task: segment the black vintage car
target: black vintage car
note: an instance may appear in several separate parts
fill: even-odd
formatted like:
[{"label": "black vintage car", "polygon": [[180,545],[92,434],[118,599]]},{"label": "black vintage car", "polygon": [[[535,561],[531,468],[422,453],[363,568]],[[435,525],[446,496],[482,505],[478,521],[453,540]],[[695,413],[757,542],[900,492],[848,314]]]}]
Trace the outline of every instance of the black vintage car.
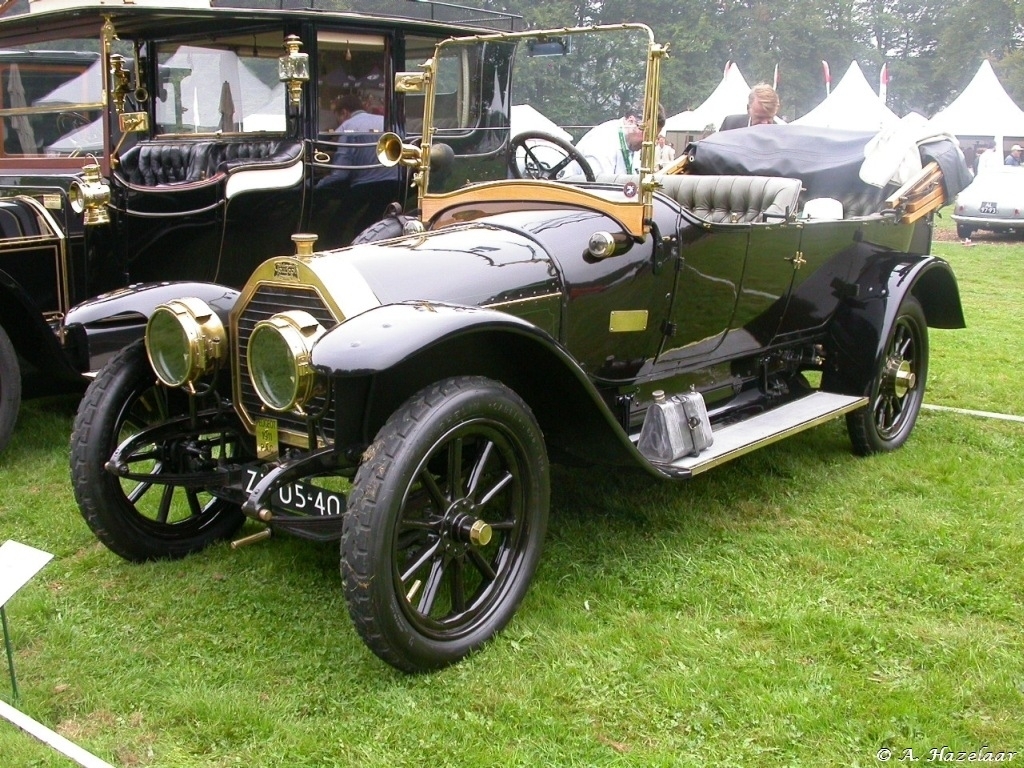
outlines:
[{"label": "black vintage car", "polygon": [[[418,215],[385,218],[358,245],[318,251],[314,235],[296,234],[295,252],[267,259],[241,288],[183,285],[137,291],[124,300],[160,297],[143,341],[130,345],[102,369],[81,403],[72,438],[71,474],[82,515],[103,543],[129,561],[185,556],[251,526],[239,545],[280,532],[318,540],[340,540],[344,589],[354,624],[374,654],[404,671],[430,670],[457,661],[486,642],[513,617],[538,562],[548,519],[550,462],[638,468],[660,479],[684,479],[829,419],[845,416],[856,454],[890,451],[908,440],[923,400],[928,367],[928,328],[964,326],[956,279],[946,262],[929,254],[933,211],[954,195],[966,172],[956,142],[911,143],[893,165],[909,177],[893,177],[865,154],[872,136],[770,125],[722,133],[694,145],[664,174],[652,175],[660,63],[667,52],[642,24],[617,27],[483,35],[443,41],[419,72],[397,74],[401,89],[426,91],[423,138],[418,146],[386,134],[377,145],[383,161],[412,167],[419,190]],[[540,131],[510,134],[506,115],[523,102],[569,127],[617,119],[620,94],[644,103],[644,139],[635,175],[599,176],[572,142]],[[606,103],[592,94],[611,91],[588,81],[574,104],[550,101],[544,79],[591,72],[613,51],[618,90]],[[483,109],[475,119],[453,121],[440,88],[448,68],[462,72]]]},{"label": "black vintage car", "polygon": [[[262,260],[288,249],[295,231],[316,231],[324,245],[342,245],[385,212],[352,178],[368,170],[340,151],[362,143],[373,163],[376,135],[341,133],[332,107],[349,97],[360,101],[376,134],[393,130],[410,140],[422,130],[423,96],[396,94],[393,74],[418,66],[444,37],[476,30],[513,29],[518,17],[434,2],[362,0],[278,4],[221,2],[111,3],[82,0],[32,0],[28,13],[0,19],[0,332],[0,451],[9,439],[19,409],[25,372],[39,373],[26,391],[37,393],[64,387],[80,388],[113,352],[141,336],[153,304],[86,300],[139,283],[169,280],[208,281],[239,288]],[[473,100],[456,77],[438,85],[455,110]],[[390,200],[403,204],[408,186],[397,169],[382,181]]]}]

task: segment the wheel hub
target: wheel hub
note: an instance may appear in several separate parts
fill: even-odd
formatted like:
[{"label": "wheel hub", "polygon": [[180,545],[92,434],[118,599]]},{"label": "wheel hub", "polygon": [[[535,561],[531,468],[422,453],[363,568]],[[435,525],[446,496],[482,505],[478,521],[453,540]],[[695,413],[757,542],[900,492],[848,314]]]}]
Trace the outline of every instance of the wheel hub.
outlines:
[{"label": "wheel hub", "polygon": [[892,392],[897,398],[902,398],[916,386],[916,376],[909,361],[901,357],[890,357],[887,361],[884,378],[888,390]]},{"label": "wheel hub", "polygon": [[476,504],[468,499],[461,499],[454,502],[449,508],[446,513],[442,529],[446,543],[479,546],[483,546],[489,543],[493,535],[493,531],[490,525],[476,515]]}]

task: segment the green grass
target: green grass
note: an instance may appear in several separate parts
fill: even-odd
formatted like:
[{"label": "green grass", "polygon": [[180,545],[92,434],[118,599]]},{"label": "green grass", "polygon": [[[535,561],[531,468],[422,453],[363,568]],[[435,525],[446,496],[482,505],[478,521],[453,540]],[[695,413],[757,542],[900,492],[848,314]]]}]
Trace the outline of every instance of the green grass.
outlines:
[{"label": "green grass", "polygon": [[[0,456],[0,535],[55,553],[55,559],[8,604],[24,711],[116,766],[647,766],[872,766],[879,747],[912,748],[922,762],[930,748],[1022,750],[1024,742],[1024,425],[924,410],[910,443],[895,454],[854,458],[841,421],[754,453],[683,485],[659,484],[637,473],[555,470],[551,528],[534,586],[510,627],[481,653],[437,675],[406,676],[377,661],[352,630],[341,593],[336,547],[280,538],[236,551],[220,546],[182,561],[133,567],[98,545],[78,515],[67,479],[67,439],[75,403],[51,399],[26,406],[10,449]],[[1020,330],[1024,243],[976,238],[972,248],[945,241],[934,250],[951,261],[959,277],[969,329],[932,332],[928,403],[1024,415]],[[65,766],[71,763],[11,725],[0,720],[0,763],[6,766]]]}]

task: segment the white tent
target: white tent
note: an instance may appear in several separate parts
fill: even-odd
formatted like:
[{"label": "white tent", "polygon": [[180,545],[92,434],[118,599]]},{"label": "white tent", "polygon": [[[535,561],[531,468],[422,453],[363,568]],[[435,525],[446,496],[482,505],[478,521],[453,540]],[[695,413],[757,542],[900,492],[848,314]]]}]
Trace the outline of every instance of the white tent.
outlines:
[{"label": "white tent", "polygon": [[512,105],[510,121],[510,131],[513,137],[526,131],[542,131],[572,143],[573,139],[572,135],[529,104]]},{"label": "white tent", "polygon": [[999,82],[990,64],[986,59],[982,64],[971,82],[955,100],[931,119],[932,127],[959,136],[970,136],[995,137],[997,145],[1001,150],[1004,137],[1024,137],[1024,113],[1007,94]]},{"label": "white tent", "polygon": [[709,126],[715,131],[727,115],[745,113],[750,90],[749,86],[736,65],[732,64],[728,68],[723,78],[715,89],[701,105],[695,109],[678,113],[667,118],[664,130],[667,136],[669,133],[701,135]]},{"label": "white tent", "polygon": [[898,116],[885,105],[866,80],[857,62],[854,61],[826,99],[809,112],[792,122],[798,125],[868,131],[877,131],[900,122]]},{"label": "white tent", "polygon": [[258,112],[272,97],[272,88],[263,83],[238,56],[229,51],[182,46],[165,61],[160,64],[160,70],[170,72],[177,69],[182,75],[178,86],[180,92],[175,94],[170,86],[166,87],[167,99],[156,99],[156,122],[169,130],[184,128],[197,131],[205,131],[220,128],[227,131],[234,130],[236,125],[244,122],[245,117]]}]

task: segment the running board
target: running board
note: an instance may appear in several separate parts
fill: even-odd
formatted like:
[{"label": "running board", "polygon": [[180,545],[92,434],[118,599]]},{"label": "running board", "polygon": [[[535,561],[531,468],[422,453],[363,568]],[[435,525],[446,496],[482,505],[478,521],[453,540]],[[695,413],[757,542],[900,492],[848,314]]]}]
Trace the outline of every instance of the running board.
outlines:
[{"label": "running board", "polygon": [[696,456],[687,456],[668,464],[656,464],[663,472],[675,477],[689,477],[705,471],[769,444],[816,426],[868,404],[868,397],[847,396],[819,391],[761,414],[715,430],[713,444]]}]

